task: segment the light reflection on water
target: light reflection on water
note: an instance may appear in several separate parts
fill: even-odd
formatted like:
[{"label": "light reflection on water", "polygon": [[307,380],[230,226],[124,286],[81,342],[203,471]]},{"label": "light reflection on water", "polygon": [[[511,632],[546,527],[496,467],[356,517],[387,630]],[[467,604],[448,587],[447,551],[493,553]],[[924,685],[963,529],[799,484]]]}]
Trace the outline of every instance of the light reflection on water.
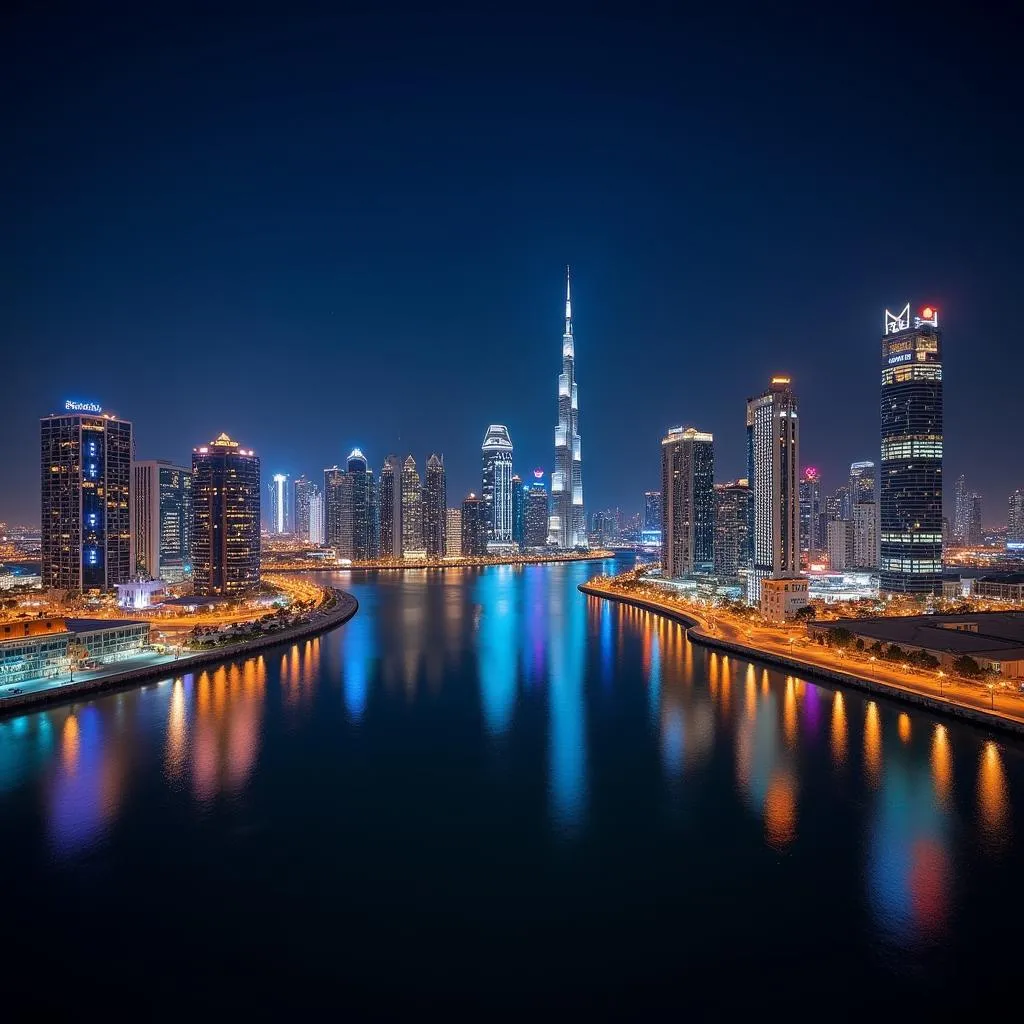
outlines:
[{"label": "light reflection on water", "polygon": [[[1014,814],[1023,784],[1020,746],[849,692],[842,692],[690,644],[683,627],[645,612],[583,597],[574,589],[592,567],[554,566],[346,579],[361,601],[358,615],[340,631],[145,688],[0,722],[0,814],[19,814],[21,843],[43,842],[61,863],[116,842],[121,822],[148,813],[136,797],[142,779],[175,807],[236,808],[245,795],[287,766],[329,792],[372,787],[379,777],[453,766],[437,799],[472,822],[469,783],[485,786],[474,751],[487,750],[506,788],[492,800],[523,820],[520,829],[544,829],[563,848],[621,841],[621,818],[635,798],[653,790],[655,808],[690,806],[690,817],[674,814],[643,820],[651,845],[674,850],[681,863],[691,845],[709,842],[727,822],[731,837],[721,857],[740,872],[762,862],[819,856],[820,836],[833,833],[857,873],[845,872],[839,884],[856,889],[883,939],[901,948],[948,939],[965,873],[989,862],[1013,860]],[[417,742],[419,762],[397,768],[391,738],[400,726]],[[545,786],[532,789],[527,780],[540,775]],[[340,756],[362,759],[338,767]],[[159,816],[147,828],[168,827]],[[273,805],[261,814],[274,822]]]}]

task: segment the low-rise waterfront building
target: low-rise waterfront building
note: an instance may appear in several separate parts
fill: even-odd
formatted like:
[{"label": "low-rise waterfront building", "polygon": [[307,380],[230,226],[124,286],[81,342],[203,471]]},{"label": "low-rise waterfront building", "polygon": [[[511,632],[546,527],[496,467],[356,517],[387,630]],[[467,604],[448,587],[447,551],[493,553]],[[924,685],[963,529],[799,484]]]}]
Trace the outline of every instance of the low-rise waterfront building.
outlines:
[{"label": "low-rise waterfront building", "polygon": [[763,618],[774,623],[790,621],[796,617],[796,612],[808,604],[809,598],[809,584],[806,578],[797,577],[775,578],[770,577],[761,581],[760,610]]}]

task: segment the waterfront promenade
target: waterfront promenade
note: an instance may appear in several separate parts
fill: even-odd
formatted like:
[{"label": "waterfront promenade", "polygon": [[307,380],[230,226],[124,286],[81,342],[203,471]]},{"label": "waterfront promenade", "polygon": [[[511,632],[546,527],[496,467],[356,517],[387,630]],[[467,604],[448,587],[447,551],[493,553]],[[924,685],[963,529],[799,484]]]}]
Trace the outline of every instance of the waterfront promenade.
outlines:
[{"label": "waterfront promenade", "polygon": [[0,717],[31,707],[47,704],[65,703],[75,698],[104,691],[130,687],[154,680],[180,675],[200,666],[226,661],[330,630],[348,621],[358,611],[358,601],[348,593],[331,588],[332,602],[309,615],[308,621],[298,625],[185,655],[146,653],[129,661],[105,666],[95,671],[76,672],[72,681],[70,676],[59,679],[41,679],[18,684],[19,693],[0,694]]},{"label": "waterfront promenade", "polygon": [[892,663],[853,656],[841,656],[827,648],[803,642],[799,634],[733,619],[714,608],[679,602],[652,594],[648,587],[643,594],[601,578],[579,585],[581,593],[626,604],[671,618],[687,627],[690,638],[698,644],[747,658],[767,662],[789,671],[870,692],[943,714],[965,719],[986,727],[1024,735],[1024,697],[960,680],[953,680],[930,673],[906,671]]}]

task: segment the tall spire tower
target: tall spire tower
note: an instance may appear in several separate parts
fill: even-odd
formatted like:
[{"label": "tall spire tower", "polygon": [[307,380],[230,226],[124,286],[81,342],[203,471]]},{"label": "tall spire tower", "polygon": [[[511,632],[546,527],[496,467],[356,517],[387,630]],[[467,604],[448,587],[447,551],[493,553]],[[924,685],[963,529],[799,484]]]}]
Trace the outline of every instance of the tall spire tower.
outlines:
[{"label": "tall spire tower", "polygon": [[565,550],[587,545],[581,467],[581,444],[578,426],[578,399],[574,361],[574,341],[572,325],[570,274],[567,265],[566,275],[565,327],[562,342],[562,370],[558,379],[558,425],[555,431],[555,466],[551,479],[552,505],[549,523],[549,542]]}]

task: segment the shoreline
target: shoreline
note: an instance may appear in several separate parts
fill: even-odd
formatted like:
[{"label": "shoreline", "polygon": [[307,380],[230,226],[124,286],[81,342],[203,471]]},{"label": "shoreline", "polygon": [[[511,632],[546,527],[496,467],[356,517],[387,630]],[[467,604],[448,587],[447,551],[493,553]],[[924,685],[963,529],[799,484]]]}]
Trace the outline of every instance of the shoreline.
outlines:
[{"label": "shoreline", "polygon": [[266,574],[296,572],[346,572],[446,570],[452,568],[484,568],[504,566],[526,566],[538,564],[573,563],[608,560],[617,556],[615,552],[603,550],[572,555],[546,555],[484,561],[470,557],[465,558],[457,557],[439,562],[407,562],[385,561],[365,562],[348,565],[263,565],[260,570]]},{"label": "shoreline", "polygon": [[358,603],[354,595],[333,588],[337,602],[336,606],[317,620],[238,643],[196,652],[163,664],[141,666],[90,679],[23,694],[0,698],[0,719],[28,710],[35,710],[45,706],[69,703],[83,696],[93,696],[103,692],[132,688],[152,680],[177,677],[197,667],[214,663],[226,663],[249,654],[327,632],[348,622],[358,611]]},{"label": "shoreline", "polygon": [[985,728],[1024,737],[1024,722],[1003,714],[964,704],[952,699],[941,699],[849,672],[826,668],[798,658],[759,649],[705,633],[699,620],[683,611],[665,606],[645,598],[607,590],[582,582],[577,588],[583,594],[631,606],[657,614],[684,625],[690,638],[699,645],[737,655],[745,659],[767,663],[810,678],[863,691],[904,704],[910,704],[937,714],[966,721]]}]

